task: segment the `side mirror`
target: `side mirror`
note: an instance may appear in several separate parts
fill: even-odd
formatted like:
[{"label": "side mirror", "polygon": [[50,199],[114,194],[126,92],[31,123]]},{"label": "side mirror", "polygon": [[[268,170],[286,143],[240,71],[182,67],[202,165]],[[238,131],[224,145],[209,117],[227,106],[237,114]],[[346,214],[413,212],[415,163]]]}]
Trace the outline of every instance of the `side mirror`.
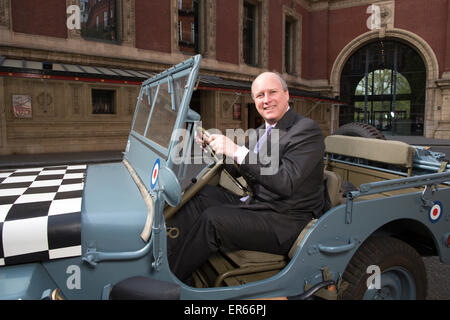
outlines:
[{"label": "side mirror", "polygon": [[181,187],[177,178],[174,172],[170,168],[163,166],[159,172],[158,184],[162,192],[163,197],[168,204],[173,207],[177,207],[180,203],[182,198],[182,194]]}]

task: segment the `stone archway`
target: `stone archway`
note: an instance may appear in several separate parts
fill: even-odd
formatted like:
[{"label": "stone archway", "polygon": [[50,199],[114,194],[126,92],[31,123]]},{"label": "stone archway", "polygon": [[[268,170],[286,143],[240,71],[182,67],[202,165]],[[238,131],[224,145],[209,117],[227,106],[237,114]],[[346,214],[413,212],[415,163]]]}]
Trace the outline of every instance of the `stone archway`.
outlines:
[{"label": "stone archway", "polygon": [[383,38],[403,41],[415,49],[422,58],[426,68],[425,103],[425,114],[424,137],[434,137],[434,132],[438,125],[438,121],[434,120],[433,109],[436,100],[440,95],[436,82],[439,78],[439,65],[436,57],[432,49],[425,40],[411,32],[401,29],[388,29],[390,30],[374,31],[368,32],[359,36],[346,45],[341,51],[337,57],[333,65],[330,76],[330,84],[332,87],[332,92],[333,96],[340,96],[340,82],[343,69],[348,60],[358,49],[371,42],[378,39]]}]

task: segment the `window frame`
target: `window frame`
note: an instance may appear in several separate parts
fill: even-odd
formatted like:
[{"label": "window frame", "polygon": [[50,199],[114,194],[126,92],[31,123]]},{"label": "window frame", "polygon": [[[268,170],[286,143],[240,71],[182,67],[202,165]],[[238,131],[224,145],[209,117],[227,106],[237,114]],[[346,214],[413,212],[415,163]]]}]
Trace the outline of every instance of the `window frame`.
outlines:
[{"label": "window frame", "polygon": [[[83,22],[82,27],[79,31],[79,36],[86,41],[103,42],[117,44],[119,44],[123,42],[122,38],[124,34],[123,28],[123,24],[120,18],[118,18],[122,16],[123,6],[122,0],[109,0],[114,2],[113,10],[110,6],[105,11],[94,13],[96,15],[91,19],[95,19],[95,26],[90,29],[83,28]],[[94,30],[97,32],[102,33],[108,32],[109,28],[114,28],[114,39],[102,38],[86,34],[89,30]],[[105,12],[107,21],[108,19],[107,25],[105,25]],[[95,4],[102,2],[99,1]]]},{"label": "window frame", "polygon": [[[244,63],[248,65],[254,66],[258,65],[257,45],[258,41],[257,42],[258,30],[258,8],[256,4],[250,1],[244,1],[243,4],[242,38],[243,56]],[[251,28],[250,32],[253,33],[246,38],[246,32],[247,20],[252,20],[251,24]],[[252,17],[246,17],[246,6],[247,8],[251,7]],[[246,41],[249,37],[252,43],[246,46]],[[247,48],[251,51],[249,55],[247,53]]]},{"label": "window frame", "polygon": [[[269,53],[269,1],[261,0],[240,0],[239,25],[239,63],[250,67],[263,68],[268,68],[269,64],[268,59]],[[255,33],[254,37],[255,41],[254,56],[255,54],[254,64],[249,64],[245,61],[244,56],[244,4],[247,3],[255,6]]]},{"label": "window frame", "polygon": [[[296,77],[301,75],[301,53],[302,31],[302,16],[295,10],[287,6],[283,6],[282,35],[282,72]],[[291,41],[291,46],[289,55],[291,60],[290,63],[290,68],[287,68],[286,64],[286,58],[288,54],[286,51],[286,23],[289,22],[291,26],[291,33],[290,37]]]},{"label": "window frame", "polygon": [[[90,90],[90,115],[95,116],[114,116],[118,114],[117,103],[117,89],[110,88],[96,87],[91,87]],[[113,95],[112,100],[112,112],[104,113],[100,112],[98,113],[94,112],[94,91],[105,91],[112,92]]]},{"label": "window frame", "polygon": [[[190,55],[203,54],[206,50],[206,4],[205,0],[192,0],[192,5],[190,9],[183,8],[183,2],[177,1],[175,8],[177,22],[176,24],[178,29],[177,31],[176,46],[181,53]],[[182,16],[186,17],[191,15],[193,17],[193,21],[187,21],[184,28],[189,29],[190,36],[183,38],[183,24],[180,18]],[[193,48],[190,50],[186,49],[188,48]]]}]

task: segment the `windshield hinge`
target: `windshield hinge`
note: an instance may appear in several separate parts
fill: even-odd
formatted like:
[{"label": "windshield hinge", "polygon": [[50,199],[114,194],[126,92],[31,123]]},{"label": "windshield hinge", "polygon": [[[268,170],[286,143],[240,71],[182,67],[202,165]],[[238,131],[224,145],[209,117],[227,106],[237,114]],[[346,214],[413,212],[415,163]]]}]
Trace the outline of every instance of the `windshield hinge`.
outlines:
[{"label": "windshield hinge", "polygon": [[353,201],[354,197],[352,192],[348,192],[346,195],[346,206],[345,213],[346,211],[345,218],[345,223],[347,224],[351,224],[352,222]]},{"label": "windshield hinge", "polygon": [[171,96],[172,110],[175,111],[176,111],[176,101],[175,97],[174,82],[172,75],[169,75],[168,78],[168,92]]}]

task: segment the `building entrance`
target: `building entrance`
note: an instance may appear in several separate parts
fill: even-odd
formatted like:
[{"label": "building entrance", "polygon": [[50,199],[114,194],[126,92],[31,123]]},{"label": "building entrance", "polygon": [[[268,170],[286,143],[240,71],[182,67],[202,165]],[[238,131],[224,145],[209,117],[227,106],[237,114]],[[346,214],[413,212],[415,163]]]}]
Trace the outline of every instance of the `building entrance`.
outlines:
[{"label": "building entrance", "polygon": [[424,62],[420,56],[413,48],[406,44],[395,40],[377,40],[366,45],[358,50],[348,59],[341,74],[340,95],[341,100],[347,102],[350,107],[340,109],[340,125],[352,122],[361,122],[370,124],[389,135],[423,135],[425,100],[426,71]]}]

